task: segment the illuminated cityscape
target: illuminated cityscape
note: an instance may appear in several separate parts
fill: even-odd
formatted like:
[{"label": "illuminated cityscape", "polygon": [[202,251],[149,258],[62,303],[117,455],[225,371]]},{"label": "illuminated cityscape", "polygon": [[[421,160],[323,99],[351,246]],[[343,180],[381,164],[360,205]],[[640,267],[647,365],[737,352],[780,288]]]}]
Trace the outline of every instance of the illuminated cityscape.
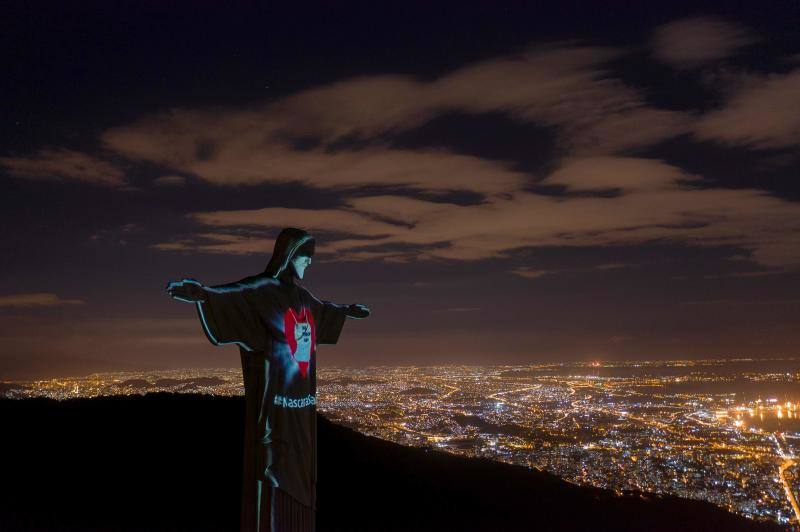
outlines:
[{"label": "illuminated cityscape", "polygon": [[[797,525],[800,514],[800,468],[796,459],[800,450],[800,359],[558,363],[515,366],[483,366],[324,368],[319,371],[318,410],[329,419],[367,434],[406,445],[427,446],[466,456],[483,457],[547,471],[572,482],[617,490],[640,490],[708,501],[747,517]],[[138,373],[132,372],[95,374],[87,377],[0,383],[0,393],[8,398],[49,397],[58,399],[166,392],[241,395],[243,391],[239,369],[193,369]]]}]

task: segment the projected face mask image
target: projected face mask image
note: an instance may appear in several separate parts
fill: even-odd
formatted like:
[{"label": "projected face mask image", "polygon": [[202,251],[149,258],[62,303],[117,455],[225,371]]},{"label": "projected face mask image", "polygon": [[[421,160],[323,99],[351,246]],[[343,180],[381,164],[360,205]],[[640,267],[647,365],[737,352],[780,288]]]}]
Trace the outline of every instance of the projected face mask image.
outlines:
[{"label": "projected face mask image", "polygon": [[309,266],[311,262],[311,256],[297,255],[292,260],[292,265],[293,265],[298,278],[303,279],[305,269]]},{"label": "projected face mask image", "polygon": [[299,362],[308,362],[310,358],[311,348],[311,338],[310,325],[307,323],[295,323],[295,337],[297,348],[294,354],[295,359]]},{"label": "projected face mask image", "polygon": [[287,309],[284,318],[286,339],[290,349],[291,355],[299,370],[302,377],[306,378],[312,353],[315,348],[315,344],[316,340],[315,335],[313,318],[309,310],[304,307],[298,315],[292,308]]}]

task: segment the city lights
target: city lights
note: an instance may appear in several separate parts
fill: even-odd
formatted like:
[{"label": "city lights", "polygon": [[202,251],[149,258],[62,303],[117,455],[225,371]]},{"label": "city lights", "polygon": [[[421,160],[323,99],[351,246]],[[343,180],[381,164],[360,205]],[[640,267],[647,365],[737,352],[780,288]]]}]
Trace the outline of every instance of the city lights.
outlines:
[{"label": "city lights", "polygon": [[[768,363],[795,371],[747,371],[749,361],[724,360],[553,364],[517,366],[487,366],[324,368],[318,370],[317,410],[330,419],[366,434],[405,445],[422,446],[471,457],[483,457],[551,472],[573,483],[597,486],[617,491],[636,490],[705,500],[747,517],[789,524],[798,522],[800,432],[797,405],[800,400],[800,360],[773,360]],[[192,369],[155,372],[98,374],[87,377],[3,384],[6,398],[47,397],[61,399],[161,392],[236,395],[243,394],[240,369]]]}]

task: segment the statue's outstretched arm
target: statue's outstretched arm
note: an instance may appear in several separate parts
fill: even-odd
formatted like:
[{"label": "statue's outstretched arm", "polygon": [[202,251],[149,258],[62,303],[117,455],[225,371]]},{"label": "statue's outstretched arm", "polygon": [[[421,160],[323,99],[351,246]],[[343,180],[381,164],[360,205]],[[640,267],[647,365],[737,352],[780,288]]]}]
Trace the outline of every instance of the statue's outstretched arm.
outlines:
[{"label": "statue's outstretched arm", "polygon": [[206,286],[194,279],[188,279],[168,283],[166,289],[170,296],[180,301],[194,303],[204,331],[210,342],[216,345],[236,344],[247,351],[264,350],[266,345],[267,335],[262,323],[250,300],[257,290],[264,282],[257,280],[246,279],[238,282],[215,286]]},{"label": "statue's outstretched arm", "polygon": [[181,281],[172,281],[167,284],[166,290],[170,296],[177,300],[190,303],[202,302],[206,300],[205,287],[198,281],[194,279],[188,278]]},{"label": "statue's outstretched arm", "polygon": [[362,319],[368,317],[370,314],[370,310],[366,305],[360,304],[339,304],[328,301],[320,300],[310,294],[316,304],[322,306],[332,307],[343,313],[347,317],[355,319]]},{"label": "statue's outstretched arm", "polygon": [[368,317],[370,314],[370,309],[366,305],[360,304],[352,304],[347,306],[345,310],[347,317],[354,319],[362,319]]}]

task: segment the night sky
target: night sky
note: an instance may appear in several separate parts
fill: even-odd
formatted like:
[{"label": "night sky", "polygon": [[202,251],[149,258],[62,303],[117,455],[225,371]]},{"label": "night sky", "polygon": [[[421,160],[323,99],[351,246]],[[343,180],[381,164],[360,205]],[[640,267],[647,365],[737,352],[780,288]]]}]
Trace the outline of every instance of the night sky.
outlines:
[{"label": "night sky", "polygon": [[208,344],[192,306],[168,298],[165,283],[189,276],[214,286],[263,271],[281,227],[296,226],[315,234],[318,251],[302,283],[320,299],[369,305],[370,319],[348,321],[337,346],[320,347],[319,365],[515,364],[535,361],[800,356],[800,1],[709,4],[668,2],[446,3],[326,2],[293,10],[282,4],[182,2],[27,2],[5,3],[0,30],[3,104],[0,153],[0,379],[75,375],[109,369],[239,366],[238,349]]}]

